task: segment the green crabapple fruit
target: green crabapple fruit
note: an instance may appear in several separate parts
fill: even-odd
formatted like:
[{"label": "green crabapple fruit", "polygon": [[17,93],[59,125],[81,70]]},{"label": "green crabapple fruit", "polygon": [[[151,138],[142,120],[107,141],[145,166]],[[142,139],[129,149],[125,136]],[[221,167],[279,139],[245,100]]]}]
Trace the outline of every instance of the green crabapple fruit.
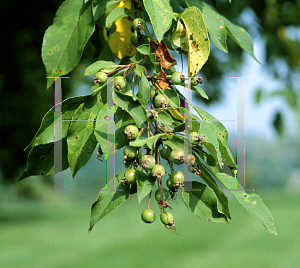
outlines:
[{"label": "green crabapple fruit", "polygon": [[192,145],[196,145],[199,144],[199,143],[202,139],[197,132],[191,132],[189,136],[189,141],[190,141]]},{"label": "green crabapple fruit", "polygon": [[143,29],[144,25],[144,20],[141,18],[137,18],[133,20],[133,29],[136,31],[142,29]]},{"label": "green crabapple fruit", "polygon": [[123,152],[124,156],[123,158],[123,162],[125,165],[127,160],[131,160],[135,158],[137,154],[137,149],[135,147],[128,145],[124,148]]},{"label": "green crabapple fruit", "polygon": [[195,156],[191,154],[187,154],[185,157],[185,164],[189,166],[194,166],[195,162]]},{"label": "green crabapple fruit", "polygon": [[198,76],[196,76],[191,79],[191,84],[192,86],[196,86],[200,83],[201,85],[203,82],[203,78]]},{"label": "green crabapple fruit", "polygon": [[136,171],[134,169],[130,169],[126,171],[123,178],[122,177],[121,185],[125,186],[123,185],[127,184],[132,184],[136,183]]},{"label": "green crabapple fruit", "polygon": [[127,159],[131,159],[135,158],[137,154],[137,150],[136,147],[130,146],[132,145],[128,145],[124,148],[123,153],[125,155],[127,155]]},{"label": "green crabapple fruit", "polygon": [[154,160],[153,156],[149,155],[145,155],[141,158],[140,163],[141,161],[141,166],[147,171],[153,169],[153,168],[155,165],[155,158]]},{"label": "green crabapple fruit", "polygon": [[189,164],[188,168],[189,172],[194,173],[197,175],[200,175],[202,171],[201,170],[199,167],[195,166],[190,166]]},{"label": "green crabapple fruit", "polygon": [[154,110],[148,110],[147,113],[147,117],[150,122],[154,122],[157,121],[158,116],[158,112],[157,112]]},{"label": "green crabapple fruit", "polygon": [[119,90],[124,88],[126,85],[126,80],[125,78],[121,76],[118,76],[114,78],[114,84],[115,88]]},{"label": "green crabapple fruit", "polygon": [[103,72],[97,72],[94,79],[94,84],[99,83],[101,84],[106,82],[107,80],[107,74]]},{"label": "green crabapple fruit", "polygon": [[[159,189],[157,189],[155,193],[155,199],[158,201],[162,201],[161,190]],[[163,192],[163,199],[166,200],[167,200],[169,196],[169,192],[164,188],[162,188]]]},{"label": "green crabapple fruit", "polygon": [[174,72],[171,77],[171,83],[175,84],[176,85],[180,85],[185,81],[185,77],[182,73],[178,72]]},{"label": "green crabapple fruit", "polygon": [[136,181],[136,171],[134,169],[130,169],[126,171],[124,177],[125,175],[125,178],[128,182],[130,184],[134,184]]},{"label": "green crabapple fruit", "polygon": [[168,188],[171,190],[174,190],[180,188],[174,184],[170,181],[170,179],[171,178],[167,179],[166,183]]},{"label": "green crabapple fruit", "polygon": [[137,138],[139,133],[139,132],[138,128],[134,125],[129,125],[125,128],[124,132],[127,140],[133,140]]},{"label": "green crabapple fruit", "polygon": [[165,95],[161,94],[158,94],[154,99],[154,106],[157,108],[162,108],[160,107],[165,108],[168,104],[169,100],[168,99]]},{"label": "green crabapple fruit", "polygon": [[184,163],[184,150],[180,149],[176,149],[172,151],[170,155],[170,158],[173,163],[178,165]]},{"label": "green crabapple fruit", "polygon": [[166,213],[162,213],[160,216],[161,222],[166,225],[169,225],[174,223],[174,216],[169,212],[165,212]]},{"label": "green crabapple fruit", "polygon": [[141,215],[142,220],[146,223],[153,223],[155,220],[155,214],[153,210],[149,209],[144,209]]},{"label": "green crabapple fruit", "polygon": [[184,174],[180,171],[173,171],[170,176],[170,178],[169,178],[171,183],[173,184],[184,183]]},{"label": "green crabapple fruit", "polygon": [[151,171],[151,175],[153,176],[161,179],[165,174],[165,169],[162,165],[156,164]]},{"label": "green crabapple fruit", "polygon": [[164,147],[159,151],[160,153],[160,155],[163,159],[168,160],[170,155],[171,151],[168,147]]},{"label": "green crabapple fruit", "polygon": [[212,155],[210,155],[207,157],[207,161],[208,165],[212,166],[216,166],[218,162]]},{"label": "green crabapple fruit", "polygon": [[138,36],[136,32],[132,34],[130,39],[131,43],[135,46],[138,46],[139,42],[138,40]]}]

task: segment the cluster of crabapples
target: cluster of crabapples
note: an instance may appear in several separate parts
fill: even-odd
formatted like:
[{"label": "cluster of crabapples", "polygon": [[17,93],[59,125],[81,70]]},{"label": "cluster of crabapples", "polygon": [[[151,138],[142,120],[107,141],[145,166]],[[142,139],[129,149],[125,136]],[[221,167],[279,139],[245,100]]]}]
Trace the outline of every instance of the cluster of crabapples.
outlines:
[{"label": "cluster of crabapples", "polygon": [[[173,171],[169,176],[166,183],[168,190],[162,187],[162,182],[163,178],[166,174],[164,166],[157,163],[151,153],[147,153],[146,155],[142,155],[141,149],[130,145],[124,146],[123,155],[124,153],[123,161],[125,165],[127,161],[135,162],[137,167],[141,166],[146,172],[150,176],[156,180],[158,184],[158,188],[155,193],[155,198],[158,203],[161,212],[160,217],[161,222],[165,225],[166,228],[176,231],[174,217],[171,212],[166,212],[167,207],[172,210],[172,208],[167,201],[170,195],[172,200],[176,200],[176,193],[177,189],[180,189],[181,193],[184,186],[184,174],[180,171],[174,171],[173,164],[178,165],[185,163],[187,165],[190,172],[200,171],[195,164],[195,157],[191,154],[184,155],[184,149],[176,149],[172,150],[168,147],[162,147],[159,151],[160,157],[169,161]],[[127,169],[121,182],[122,185],[129,184],[135,184],[137,179],[137,173],[135,169]],[[142,220],[146,223],[153,223],[155,220],[155,212],[149,207],[150,203],[149,201],[148,208],[143,210],[141,214]],[[139,129],[134,125],[128,125],[124,131],[126,139],[133,140],[139,136]],[[203,142],[197,132],[192,132],[189,137],[192,144],[196,145]]]}]

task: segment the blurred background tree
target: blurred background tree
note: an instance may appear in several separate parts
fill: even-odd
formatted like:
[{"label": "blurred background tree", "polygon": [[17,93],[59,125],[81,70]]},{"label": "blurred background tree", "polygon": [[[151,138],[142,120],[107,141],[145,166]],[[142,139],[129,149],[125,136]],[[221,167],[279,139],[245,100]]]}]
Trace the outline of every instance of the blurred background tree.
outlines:
[{"label": "blurred background tree", "polygon": [[[24,150],[34,136],[39,126],[43,116],[53,104],[53,89],[46,89],[46,74],[41,58],[41,46],[45,30],[51,25],[56,11],[62,0],[53,0],[37,1],[29,0],[25,2],[12,2],[2,1],[0,5],[3,21],[2,25],[6,25],[2,31],[3,40],[0,79],[1,108],[0,175],[3,183],[13,183],[25,168],[27,154]],[[206,1],[215,7],[217,11],[235,23],[244,27],[250,34],[253,39],[259,38],[264,41],[264,50],[265,59],[259,59],[265,67],[269,75],[274,81],[278,81],[278,88],[267,94],[263,87],[257,89],[256,98],[258,103],[270,97],[276,96],[284,99],[298,116],[300,122],[300,116],[298,99],[300,90],[299,78],[300,74],[300,42],[299,33],[300,1],[277,1],[273,0],[255,1],[238,1],[232,0],[230,5],[226,0],[219,0],[215,1]],[[210,56],[201,73],[205,80],[210,82],[205,85],[210,100],[197,99],[196,101],[204,102],[208,104],[219,102],[224,92],[222,85],[222,79],[245,64],[245,56],[240,48],[229,38],[228,44],[229,53],[219,56],[221,52],[213,48]],[[90,40],[86,48],[80,64],[70,74],[72,78],[63,84],[63,98],[73,95],[78,88],[86,82],[90,84],[90,80],[82,75],[85,67],[98,58],[96,46],[101,47],[101,37],[97,40]],[[284,124],[280,109],[274,117],[274,126],[277,130],[282,135]],[[299,136],[300,138],[300,124],[299,122]]]}]

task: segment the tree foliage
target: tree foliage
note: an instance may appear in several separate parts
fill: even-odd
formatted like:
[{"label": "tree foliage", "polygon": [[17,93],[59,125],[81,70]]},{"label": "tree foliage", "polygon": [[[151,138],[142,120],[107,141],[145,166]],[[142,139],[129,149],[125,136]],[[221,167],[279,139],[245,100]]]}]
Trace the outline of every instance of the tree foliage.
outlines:
[{"label": "tree foliage", "polygon": [[[255,59],[251,38],[245,29],[231,22],[203,1],[174,1],[162,0],[126,1],[81,1],[67,0],[62,3],[57,12],[52,25],[46,30],[42,44],[42,59],[49,77],[68,74],[78,63],[86,46],[95,33],[96,24],[102,29],[102,46],[97,59],[85,69],[84,75],[95,75],[99,72],[105,73],[110,77],[103,83],[96,78],[91,86],[91,94],[69,98],[62,102],[62,115],[63,169],[70,167],[73,177],[87,163],[98,144],[98,154],[105,154],[105,159],[109,158],[111,134],[107,127],[113,118],[107,115],[111,109],[109,101],[113,96],[114,104],[115,138],[116,150],[125,147],[123,162],[127,170],[132,169],[138,174],[135,183],[129,183],[124,172],[116,175],[100,193],[92,208],[89,232],[96,223],[126,201],[130,194],[137,194],[139,202],[149,194],[148,210],[150,205],[152,190],[156,182],[161,191],[163,199],[157,203],[162,213],[172,207],[163,197],[164,176],[169,175],[173,178],[169,189],[173,200],[180,194],[187,208],[201,218],[213,222],[227,223],[231,217],[227,197],[215,181],[221,182],[251,214],[259,220],[269,232],[276,234],[274,222],[268,209],[256,194],[237,191],[236,164],[228,146],[228,132],[222,123],[201,108],[189,102],[176,86],[174,77],[176,61],[171,54],[171,50],[180,54],[188,54],[188,76],[180,75],[178,84],[183,84],[186,79],[191,86],[191,76],[202,84],[202,78],[195,76],[209,59],[210,49],[210,38],[219,50],[227,52],[227,34],[240,47]],[[21,175],[20,179],[35,175],[47,175],[54,174],[53,148],[55,140],[51,131],[53,127],[54,110],[52,107],[46,114],[36,135],[28,147],[28,170]],[[186,190],[181,176],[174,178],[174,165],[183,163],[188,150],[192,151],[196,161],[187,163],[189,169],[194,175],[192,185],[200,191]],[[124,39],[133,43],[121,52],[114,51],[120,59],[118,63],[111,55],[113,50],[112,44],[123,41],[122,32],[127,31],[134,18],[141,18],[133,34],[137,39],[135,43],[130,35]],[[154,156],[157,164],[151,169],[146,162],[141,163],[140,158],[143,153]],[[160,164],[160,150],[166,150],[169,166],[167,172]],[[193,134],[194,141],[185,132],[185,119],[189,115],[194,122],[190,127]],[[205,91],[196,85],[192,85],[192,89],[206,99]],[[195,109],[197,115],[190,114],[183,104],[188,104]],[[172,219],[165,227],[176,231],[175,223]],[[230,174],[222,173],[225,163],[230,170]],[[48,79],[47,87],[51,86],[55,79]],[[215,159],[215,165],[209,162],[208,157]],[[169,152],[174,152],[170,161]],[[139,133],[132,133],[137,127]],[[120,35],[113,35],[116,31]],[[181,150],[183,154],[176,154]]]}]

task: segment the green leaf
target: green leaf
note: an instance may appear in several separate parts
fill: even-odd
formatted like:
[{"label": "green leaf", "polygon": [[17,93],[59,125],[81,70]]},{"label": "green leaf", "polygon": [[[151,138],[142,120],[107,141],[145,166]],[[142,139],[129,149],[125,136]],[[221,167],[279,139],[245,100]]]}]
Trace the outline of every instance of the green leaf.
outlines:
[{"label": "green leaf", "polygon": [[[29,145],[25,149],[39,145],[54,142],[54,107],[52,107],[45,115],[42,120],[41,124],[35,136]],[[61,113],[63,122],[62,125],[62,138],[66,137],[69,128],[70,120],[73,116],[75,111],[79,106],[88,96],[78,96],[76,97],[68,98],[62,102],[62,111]],[[60,124],[61,120],[60,118],[56,120],[56,124]]]},{"label": "green leaf", "polygon": [[155,148],[155,146],[158,140],[162,138],[167,136],[167,134],[155,134],[157,135],[147,138],[147,147],[152,150],[156,149]]},{"label": "green leaf", "polygon": [[203,1],[204,7],[202,11],[202,12],[207,29],[208,29],[209,35],[214,44],[221,50],[227,53],[228,53],[227,42],[227,33],[223,18],[221,15],[211,8],[211,6],[204,2]]},{"label": "green leaf", "polygon": [[94,132],[96,138],[101,148],[104,153],[105,160],[107,159],[109,155],[113,152],[113,144],[107,144],[107,127],[106,119],[108,119],[107,114],[107,104],[108,103],[104,104],[98,114]]},{"label": "green leaf", "polygon": [[167,113],[167,112],[163,111],[159,113],[158,116],[157,121],[162,124],[171,125],[172,125],[173,121],[172,117]]},{"label": "green leaf", "polygon": [[184,140],[181,138],[177,136],[173,135],[171,136],[169,136],[167,140],[163,142],[163,144],[169,146],[172,150],[179,149],[184,149]]},{"label": "green leaf", "polygon": [[223,223],[227,223],[227,219],[226,215],[218,210],[217,203],[217,199],[214,193],[211,188],[206,185],[199,182],[193,181],[192,186],[193,189],[200,189],[200,191],[183,191],[182,199],[186,207],[192,212],[202,219],[205,219],[211,222]]},{"label": "green leaf", "polygon": [[137,195],[139,203],[150,193],[153,188],[155,184],[155,179],[154,179],[149,175],[148,177],[146,171],[142,168],[140,167],[136,170],[137,174]]},{"label": "green leaf", "polygon": [[143,54],[141,54],[138,50],[130,59],[130,61],[136,64],[138,64],[142,61],[144,57]]},{"label": "green leaf", "polygon": [[124,7],[119,7],[114,9],[109,13],[109,14],[106,19],[105,26],[107,27],[112,23],[121,18],[128,16],[132,15],[131,14],[130,10]]},{"label": "green leaf", "polygon": [[249,213],[263,224],[267,231],[276,235],[277,234],[273,218],[270,212],[263,202],[259,196],[254,193],[247,193],[244,191],[233,190],[238,186],[242,187],[235,178],[227,174],[221,173],[217,173],[216,176],[223,184],[235,197],[242,206],[247,209]]},{"label": "green leaf", "polygon": [[145,76],[146,71],[145,67],[141,65],[138,65],[134,70],[134,71],[139,78],[142,76],[143,73]]},{"label": "green leaf", "polygon": [[145,55],[149,55],[151,54],[150,51],[150,45],[148,44],[145,44],[138,46],[137,49],[140,53]]},{"label": "green leaf", "polygon": [[[83,0],[67,0],[61,4],[55,16],[53,24],[46,30],[43,40],[42,49],[42,59],[46,69],[47,77],[58,77],[69,73],[78,63],[82,55],[83,50],[88,40],[94,31],[94,22],[92,8],[92,1],[83,4]],[[47,89],[53,84],[54,80],[55,79],[47,79]]]},{"label": "green leaf", "polygon": [[152,24],[154,32],[159,42],[161,41],[164,33],[168,30],[170,25],[172,22],[172,18],[174,17],[172,8],[169,1],[157,0],[143,0],[145,8],[149,16],[151,24]]},{"label": "green leaf", "polygon": [[183,114],[182,114],[179,109],[179,111],[176,109],[174,109],[169,107],[165,109],[171,114],[174,119],[175,117],[175,119],[183,122],[184,120],[184,111]]},{"label": "green leaf", "polygon": [[138,147],[143,147],[147,146],[147,138],[145,137],[139,137],[133,141],[129,141],[131,142],[129,143],[131,146]]},{"label": "green leaf", "polygon": [[192,86],[192,90],[196,91],[196,92],[202,96],[203,98],[208,99],[209,99],[204,90],[201,88],[197,86]]},{"label": "green leaf", "polygon": [[[119,150],[129,143],[128,142],[125,136],[124,131],[127,125],[134,123],[134,121],[130,115],[121,108],[116,106],[115,117],[115,127],[114,138],[115,144],[107,144],[107,124],[106,119],[108,119],[107,114],[107,103],[101,109],[98,115],[94,133],[97,140],[101,148],[104,153],[105,161],[114,150],[113,146],[115,146],[115,150]],[[106,147],[110,145],[112,147]]]},{"label": "green leaf", "polygon": [[227,53],[228,52],[227,43],[227,33],[223,19],[223,17],[218,13],[209,5],[206,3],[202,1],[196,0],[186,0],[189,6],[193,6],[198,8],[201,10],[204,20],[206,26],[209,33],[209,35],[214,44],[221,50]]},{"label": "green leaf", "polygon": [[197,165],[201,170],[201,174],[199,174],[199,177],[201,177],[209,187],[213,190],[217,197],[221,205],[223,213],[230,219],[232,219],[231,218],[228,199],[225,194],[218,186],[214,178],[215,178],[214,173],[210,171],[210,168],[206,162],[201,162],[199,158],[195,155]]},{"label": "green leaf", "polygon": [[120,0],[103,0],[99,1],[94,1],[93,4],[93,11],[95,20],[97,20],[102,16],[108,13],[109,12],[122,1]]},{"label": "green leaf", "polygon": [[73,178],[76,174],[86,163],[87,163],[95,149],[97,142],[94,133],[94,129],[95,121],[100,110],[103,104],[100,101],[97,95],[93,96],[92,95],[86,99],[84,103],[82,103],[75,113],[73,120],[69,127],[67,140],[68,142],[68,159]]},{"label": "green leaf", "polygon": [[220,165],[221,163],[221,154],[219,148],[219,143],[217,138],[215,134],[209,127],[205,122],[201,121],[199,122],[200,126],[199,134],[203,139],[203,144],[207,149],[213,156],[216,160],[217,158]]},{"label": "green leaf", "polygon": [[149,101],[150,97],[150,87],[149,82],[145,75],[141,72],[141,80],[138,93],[137,94],[138,98],[142,99],[146,104]]},{"label": "green leaf", "polygon": [[180,100],[178,94],[172,89],[166,88],[168,89],[162,89],[158,88],[160,92],[169,98],[169,106],[170,104],[171,108],[175,108],[180,107]]},{"label": "green leaf", "polygon": [[[104,46],[103,49],[102,49],[100,54],[98,60],[100,60],[108,62],[112,62],[114,61],[114,57],[113,53],[110,48],[109,43],[108,41],[107,41]],[[121,66],[121,63],[120,64]]]},{"label": "green leaf", "polygon": [[227,18],[223,17],[224,22],[226,26],[227,31],[230,36],[237,44],[239,46],[252,57],[261,65],[262,65],[256,58],[253,51],[253,43],[251,38],[247,32],[243,27],[236,25],[229,21]]},{"label": "green leaf", "polygon": [[100,60],[95,62],[86,68],[84,75],[87,76],[89,76],[95,74],[102,69],[111,68],[115,69],[116,68],[120,66],[118,65],[117,65],[113,62]]},{"label": "green leaf", "polygon": [[[54,143],[40,145],[38,146],[32,147],[28,155],[27,162],[27,171],[24,172],[18,180],[22,180],[28,177],[36,175],[48,176],[54,174]],[[65,137],[62,141],[62,171],[69,167],[67,155],[68,148],[67,147],[67,141]]]},{"label": "green leaf", "polygon": [[192,105],[192,106],[197,112],[205,123],[212,131],[217,138],[219,142],[219,147],[222,153],[227,165],[232,167],[236,167],[234,160],[227,143],[228,139],[228,132],[224,125],[220,122],[214,117],[210,114],[199,107]]},{"label": "green leaf", "polygon": [[122,204],[128,199],[130,190],[129,183],[124,186],[121,185],[121,181],[124,175],[124,172],[115,176],[115,178],[108,181],[107,186],[108,189],[113,189],[122,190],[124,191],[105,191],[106,187],[102,188],[102,189],[99,193],[97,200],[93,204],[91,208],[90,225],[89,229],[89,233],[95,225],[98,222]]},{"label": "green leaf", "polygon": [[208,34],[206,26],[204,22],[203,17],[201,12],[198,8],[194,7],[188,7],[183,13],[181,17],[184,23],[186,30],[186,38],[188,41],[189,50],[188,55],[188,72],[189,76],[194,76],[198,72],[199,72],[207,60],[210,52],[210,46],[208,38]]},{"label": "green leaf", "polygon": [[139,101],[134,101],[133,98],[120,92],[115,91],[115,104],[122,108],[132,116],[138,128],[147,128],[146,121],[147,123],[147,118],[145,108],[140,105]]},{"label": "green leaf", "polygon": [[177,22],[177,26],[175,30],[172,35],[172,40],[174,44],[178,47],[179,47],[185,51],[188,51],[188,43],[186,37],[186,31],[183,25],[179,19]]}]

